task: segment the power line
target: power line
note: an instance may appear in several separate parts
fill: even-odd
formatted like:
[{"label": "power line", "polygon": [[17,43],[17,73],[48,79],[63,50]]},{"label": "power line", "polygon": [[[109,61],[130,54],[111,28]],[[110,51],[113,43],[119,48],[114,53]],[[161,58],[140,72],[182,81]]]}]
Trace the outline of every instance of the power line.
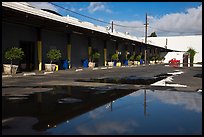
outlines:
[{"label": "power line", "polygon": [[[81,14],[77,12],[71,10],[58,5],[51,2],[48,2],[51,4],[55,6],[65,10],[76,14],[84,17],[87,18],[97,21],[103,23],[107,24],[112,25],[112,23],[104,21],[91,17],[87,16],[88,15]],[[143,28],[143,26],[139,27],[130,26],[120,25],[122,24],[117,24],[113,23],[113,25],[121,27],[132,28]]]}]

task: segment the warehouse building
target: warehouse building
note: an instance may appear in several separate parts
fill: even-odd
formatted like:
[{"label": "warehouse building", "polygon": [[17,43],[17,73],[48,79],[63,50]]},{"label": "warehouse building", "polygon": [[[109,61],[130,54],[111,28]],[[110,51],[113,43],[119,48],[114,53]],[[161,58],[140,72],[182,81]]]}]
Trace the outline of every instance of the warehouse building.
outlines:
[{"label": "warehouse building", "polygon": [[[116,30],[112,30],[106,27],[98,26],[89,22],[82,21],[72,17],[68,16],[62,16],[59,14],[48,10],[42,9],[38,9],[32,6],[25,2],[2,2],[2,63],[10,63],[4,58],[4,54],[7,49],[13,47],[20,47],[24,50],[25,54],[24,59],[20,63],[20,67],[22,68],[24,64],[24,69],[29,71],[36,70],[44,70],[44,64],[49,62],[45,54],[51,49],[59,49],[62,54],[62,60],[68,59],[72,68],[82,67],[82,61],[86,59],[90,60],[91,52],[94,50],[98,51],[101,55],[99,59],[98,66],[105,66],[110,59],[112,54],[117,53],[117,52],[121,53],[121,61],[124,60],[127,54],[132,54],[134,53],[139,54],[141,53],[146,56],[159,54],[161,53],[165,54],[172,50],[161,47],[154,44],[146,44],[137,38],[126,33],[117,32]],[[13,62],[16,63],[18,64],[20,62]]]}]

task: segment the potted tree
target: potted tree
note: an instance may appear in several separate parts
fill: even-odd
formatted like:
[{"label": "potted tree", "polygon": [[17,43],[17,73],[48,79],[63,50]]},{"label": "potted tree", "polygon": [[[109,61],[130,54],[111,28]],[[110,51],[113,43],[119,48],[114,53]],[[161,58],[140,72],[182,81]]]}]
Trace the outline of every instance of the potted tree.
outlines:
[{"label": "potted tree", "polygon": [[151,57],[150,58],[150,64],[155,64],[155,60],[156,58],[157,57],[153,56]]},{"label": "potted tree", "polygon": [[114,60],[117,60],[118,58],[118,54],[116,53],[112,55],[110,53],[109,57],[110,55],[110,60],[108,62],[108,66],[110,67],[114,66]]},{"label": "potted tree", "polygon": [[49,50],[47,54],[46,54],[48,59],[50,60],[50,64],[45,64],[45,71],[54,71],[55,69],[56,64],[52,64],[53,61],[56,61],[60,59],[61,58],[61,54],[60,50],[54,49],[50,49],[52,50]]},{"label": "potted tree", "polygon": [[116,66],[118,59],[118,54],[116,53],[112,55],[111,58],[112,63],[113,61],[113,66]]},{"label": "potted tree", "polygon": [[136,56],[135,61],[136,59],[138,66],[140,64],[141,56],[141,54],[140,54]]},{"label": "potted tree", "polygon": [[5,52],[5,58],[8,60],[10,60],[10,64],[5,64],[3,65],[4,69],[4,73],[7,74],[16,74],[18,67],[18,65],[14,65],[11,63],[13,63],[12,61],[16,59],[19,60],[21,60],[24,55],[24,53],[22,49],[22,48],[13,47],[9,49]]},{"label": "potted tree", "polygon": [[128,63],[128,65],[134,65],[135,55],[135,53],[129,57],[129,61],[130,60]]},{"label": "potted tree", "polygon": [[98,60],[100,57],[100,53],[96,51],[93,51],[93,52],[91,56],[91,62],[89,62],[89,67],[91,68],[95,68],[93,67],[98,66]]}]

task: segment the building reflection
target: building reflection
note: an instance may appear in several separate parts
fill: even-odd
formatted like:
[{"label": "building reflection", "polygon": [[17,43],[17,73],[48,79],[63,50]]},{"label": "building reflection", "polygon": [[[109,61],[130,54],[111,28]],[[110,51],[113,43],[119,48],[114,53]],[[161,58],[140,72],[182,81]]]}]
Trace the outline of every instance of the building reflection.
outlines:
[{"label": "building reflection", "polygon": [[113,102],[115,101],[112,101],[106,105],[106,108],[109,109],[110,107],[110,111],[113,111]]},{"label": "building reflection", "polygon": [[[110,111],[114,110],[113,109],[113,100],[115,100],[129,94],[133,92],[132,90],[117,89],[106,91],[108,92],[94,91],[84,87],[63,87],[59,88],[55,88],[52,90],[56,90],[54,95],[53,93],[52,95],[53,91],[40,93],[31,94],[27,100],[19,100],[14,102],[9,100],[8,97],[2,97],[3,101],[2,106],[4,108],[2,114],[2,119],[3,119],[16,116],[22,116],[20,117],[27,116],[34,117],[38,119],[38,124],[37,122],[34,126],[33,124],[33,129],[41,131],[43,131],[49,128],[58,126],[56,125],[58,124],[67,121],[68,121],[75,117],[92,110],[105,104],[110,103]],[[68,98],[76,98],[82,100],[82,102],[70,103],[58,103],[57,100],[64,98]]]}]

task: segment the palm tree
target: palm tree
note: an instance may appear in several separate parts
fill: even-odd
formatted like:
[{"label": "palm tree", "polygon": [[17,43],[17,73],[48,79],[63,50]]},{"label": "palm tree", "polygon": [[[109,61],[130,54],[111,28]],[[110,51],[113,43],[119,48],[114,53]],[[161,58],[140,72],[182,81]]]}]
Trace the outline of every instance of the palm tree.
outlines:
[{"label": "palm tree", "polygon": [[194,50],[196,49],[190,48],[186,51],[190,54],[190,66],[193,66],[194,58],[194,57],[197,52]]}]

